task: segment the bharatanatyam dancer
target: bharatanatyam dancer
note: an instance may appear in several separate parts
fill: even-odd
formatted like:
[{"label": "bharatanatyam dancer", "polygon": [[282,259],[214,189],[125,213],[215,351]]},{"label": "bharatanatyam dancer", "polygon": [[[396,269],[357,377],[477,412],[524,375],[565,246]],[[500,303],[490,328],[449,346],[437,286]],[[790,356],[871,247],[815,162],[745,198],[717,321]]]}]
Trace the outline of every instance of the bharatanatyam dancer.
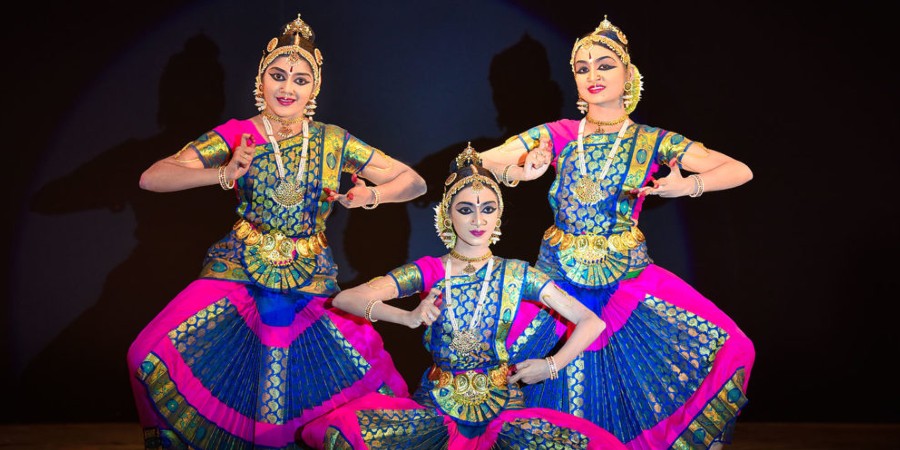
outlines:
[{"label": "bharatanatyam dancer", "polygon": [[[353,401],[306,426],[301,433],[306,444],[319,448],[334,449],[398,448],[411,449],[624,449],[623,444],[603,429],[586,420],[554,410],[527,407],[520,383],[530,384],[556,378],[605,327],[601,319],[555,285],[547,276],[519,260],[501,258],[492,254],[489,245],[497,240],[504,199],[492,174],[482,167],[474,148],[469,147],[454,160],[434,219],[439,236],[450,251],[447,255],[422,257],[361,285],[340,292],[334,299],[334,306],[373,322],[381,320],[415,328],[426,325],[423,344],[434,360],[411,399],[372,394]],[[523,359],[518,356],[528,340],[541,338],[517,332],[523,339],[511,340],[510,329],[522,304],[539,303],[574,324],[570,337],[554,353],[542,359]],[[417,294],[423,299],[411,310],[396,307],[384,302]]]},{"label": "bharatanatyam dancer", "polygon": [[[643,233],[638,229],[638,218],[645,196],[698,198],[706,192],[730,189],[748,182],[753,174],[745,164],[676,133],[649,125],[634,123],[628,115],[635,110],[642,93],[642,77],[630,56],[627,37],[605,17],[597,28],[574,43],[570,63],[579,96],[578,107],[585,116],[580,120],[561,120],[536,126],[481,154],[485,165],[507,186],[538,178],[552,165],[556,174],[548,195],[554,218],[542,241],[536,267],[604,320],[607,328],[576,360],[560,371],[558,379],[524,388],[527,405],[557,409],[589,420],[615,435],[632,449],[717,448],[730,441],[737,416],[747,402],[746,391],[755,354],[751,341],[725,313],[680,278],[652,262]],[[543,324],[554,326],[540,313],[531,324]],[[658,179],[654,177],[663,165],[669,167],[668,175]]]},{"label": "bharatanatyam dancer", "polygon": [[[326,221],[334,206],[376,208],[380,203],[408,201],[425,193],[425,180],[403,163],[393,159],[339,127],[311,120],[321,86],[323,57],[314,42],[313,30],[298,16],[267,44],[259,65],[254,94],[260,114],[245,120],[232,119],[199,137],[174,154],[153,164],[141,177],[141,187],[150,191],[167,192],[214,185],[237,197],[237,220],[221,240],[210,246],[198,278],[185,288],[138,336],[128,351],[128,364],[146,448],[298,448],[294,435],[300,426],[346,402],[372,392],[408,397],[407,387],[370,323],[327,306],[325,301],[339,290],[336,283],[337,269],[325,236]],[[337,193],[342,172],[351,174],[355,185],[345,194]],[[171,233],[179,233],[178,217],[172,219]],[[173,248],[172,258],[183,257]]]}]

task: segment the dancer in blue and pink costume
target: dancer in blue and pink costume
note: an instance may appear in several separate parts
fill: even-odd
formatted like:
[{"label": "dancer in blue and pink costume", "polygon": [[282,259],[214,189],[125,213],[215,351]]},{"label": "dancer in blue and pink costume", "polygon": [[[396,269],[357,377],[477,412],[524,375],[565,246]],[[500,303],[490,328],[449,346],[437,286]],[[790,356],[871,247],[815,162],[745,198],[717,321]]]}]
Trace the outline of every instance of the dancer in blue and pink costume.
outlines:
[{"label": "dancer in blue and pink costume", "polygon": [[[425,193],[424,180],[406,165],[365,144],[340,127],[311,120],[321,81],[322,54],[315,46],[311,28],[299,17],[286,25],[282,34],[269,42],[259,66],[255,94],[261,114],[245,120],[232,119],[187,144],[181,151],[152,165],[141,177],[142,188],[164,192],[217,184],[237,197],[237,221],[220,241],[209,247],[200,275],[159,313],[133,342],[127,357],[146,448],[262,449],[297,448],[295,433],[301,426],[342,404],[373,392],[408,397],[407,386],[384,349],[381,338],[368,322],[329,307],[327,302],[337,291],[337,269],[325,237],[325,223],[334,206],[375,208],[379,202],[404,202]],[[338,194],[341,172],[353,174],[354,187],[344,194]],[[172,224],[172,233],[178,233],[177,217]],[[362,178],[375,184],[367,187]]]},{"label": "dancer in blue and pink costume", "polygon": [[[525,388],[528,406],[548,407],[583,417],[610,431],[632,449],[717,448],[730,441],[736,418],[747,402],[746,391],[755,355],[753,345],[732,319],[679,277],[653,263],[637,220],[646,195],[698,197],[705,192],[734,188],[752,179],[752,172],[744,163],[671,131],[632,122],[629,117],[640,99],[642,78],[628,51],[628,40],[620,29],[605,19],[593,32],[576,41],[570,62],[579,93],[579,107],[586,116],[581,120],[562,120],[537,126],[482,154],[483,162],[508,186],[539,177],[552,165],[557,173],[548,195],[555,222],[544,234],[536,267],[594,312],[608,325],[601,335],[555,380]],[[514,330],[560,329],[544,312],[532,311],[533,322],[514,324]],[[660,180],[653,177],[664,164],[671,172]],[[683,177],[681,170],[693,172]]]}]

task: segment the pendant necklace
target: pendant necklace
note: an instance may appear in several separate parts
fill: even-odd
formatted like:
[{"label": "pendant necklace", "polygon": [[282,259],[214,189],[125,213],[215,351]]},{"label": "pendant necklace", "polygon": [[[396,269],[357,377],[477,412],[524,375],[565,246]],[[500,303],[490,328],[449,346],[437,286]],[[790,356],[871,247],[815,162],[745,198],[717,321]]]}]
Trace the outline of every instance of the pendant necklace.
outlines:
[{"label": "pendant necklace", "polygon": [[293,131],[292,126],[305,118],[302,116],[292,119],[285,119],[278,116],[270,112],[267,110],[262,111],[262,112],[263,117],[273,120],[277,121],[281,126],[277,132],[277,133],[282,139],[286,139],[293,135]]},{"label": "pendant necklace", "polygon": [[303,176],[305,171],[309,142],[309,128],[308,121],[304,120],[302,123],[302,131],[303,139],[300,159],[296,173],[296,183],[285,177],[286,173],[283,163],[280,147],[273,135],[272,126],[267,117],[262,116],[262,120],[269,140],[273,148],[278,174],[278,178],[270,195],[275,202],[284,207],[291,208],[302,202],[305,189],[303,185]]},{"label": "pendant necklace", "polygon": [[626,130],[630,124],[630,120],[626,118],[618,133],[613,146],[607,156],[604,167],[598,177],[590,176],[587,175],[586,164],[584,154],[584,130],[587,118],[583,118],[579,124],[577,146],[578,158],[579,156],[578,165],[580,176],[572,190],[577,199],[584,204],[591,205],[607,198],[607,194],[601,190],[601,184],[610,168]]},{"label": "pendant necklace", "polygon": [[454,305],[451,298],[451,271],[452,267],[450,258],[448,258],[445,265],[445,272],[444,299],[446,303],[446,310],[452,329],[452,336],[450,348],[461,354],[470,354],[479,347],[479,340],[477,332],[486,300],[488,288],[492,273],[493,259],[488,261],[484,278],[475,310],[473,314],[471,322],[467,330],[461,330],[454,312]]},{"label": "pendant necklace", "polygon": [[463,273],[469,274],[474,273],[477,269],[471,264],[474,262],[480,262],[485,260],[491,257],[492,253],[490,250],[485,254],[481,256],[473,258],[467,257],[456,252],[455,249],[451,249],[450,254],[453,258],[466,262],[467,264],[463,269]]}]

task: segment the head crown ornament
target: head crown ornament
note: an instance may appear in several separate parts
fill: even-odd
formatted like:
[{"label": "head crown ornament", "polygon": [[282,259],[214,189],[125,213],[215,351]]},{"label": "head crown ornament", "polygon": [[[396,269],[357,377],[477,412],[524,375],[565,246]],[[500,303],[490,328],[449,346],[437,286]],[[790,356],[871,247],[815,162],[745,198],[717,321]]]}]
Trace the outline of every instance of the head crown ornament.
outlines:
[{"label": "head crown ornament", "polygon": [[323,58],[321,52],[315,45],[315,34],[309,24],[304,21],[299,13],[296,18],[284,26],[281,35],[273,38],[268,42],[260,61],[255,82],[254,96],[257,100],[257,106],[261,111],[265,108],[261,88],[263,72],[277,58],[281,56],[288,56],[291,65],[299,63],[301,59],[307,61],[312,69],[313,83],[312,100],[318,95],[321,87],[321,70],[323,63]]},{"label": "head crown ornament", "polygon": [[447,248],[454,248],[456,241],[456,235],[450,217],[450,208],[453,197],[464,188],[471,187],[478,192],[486,187],[494,192],[498,199],[498,211],[501,216],[504,208],[503,199],[500,187],[489,171],[482,166],[482,159],[469,142],[466,148],[460,154],[455,157],[451,166],[451,173],[445,182],[444,191],[441,202],[435,206],[435,227],[439,237],[444,243]]},{"label": "head crown ornament", "polygon": [[616,26],[609,21],[605,14],[604,19],[590,34],[584,36],[576,41],[573,47],[570,60],[570,65],[574,71],[575,56],[578,50],[582,48],[590,49],[593,45],[598,44],[603,46],[614,52],[625,65],[630,64],[630,57],[627,46],[628,41],[624,33]]},{"label": "head crown ornament", "polygon": [[643,78],[636,65],[631,62],[630,55],[628,51],[628,40],[624,33],[604,15],[603,21],[590,33],[577,40],[574,45],[571,54],[570,63],[573,73],[575,72],[574,64],[577,52],[583,48],[589,51],[594,45],[600,45],[615,53],[626,67],[625,68],[630,78],[626,83],[623,98],[626,113],[630,114],[635,110],[643,92]]}]

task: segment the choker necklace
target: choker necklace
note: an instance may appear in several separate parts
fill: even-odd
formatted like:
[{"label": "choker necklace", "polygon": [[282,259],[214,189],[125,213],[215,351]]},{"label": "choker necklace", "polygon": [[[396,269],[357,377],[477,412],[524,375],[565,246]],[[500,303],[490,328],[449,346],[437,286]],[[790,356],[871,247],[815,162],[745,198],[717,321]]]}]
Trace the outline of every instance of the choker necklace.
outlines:
[{"label": "choker necklace", "polygon": [[275,202],[284,207],[291,208],[302,202],[304,192],[303,181],[309,144],[309,125],[308,121],[303,121],[302,126],[303,139],[300,159],[296,173],[296,183],[285,177],[286,173],[282,159],[280,147],[277,141],[273,136],[272,126],[267,117],[263,115],[262,119],[269,141],[273,148],[278,174],[278,180],[272,190],[269,194]]},{"label": "choker necklace", "polygon": [[471,263],[484,261],[492,256],[492,252],[490,250],[484,255],[473,258],[467,257],[456,252],[455,249],[451,249],[450,256],[454,258],[467,263],[467,265],[463,268],[463,272],[467,274],[475,273],[476,269]]},{"label": "choker necklace", "polygon": [[304,119],[304,115],[293,119],[285,119],[272,113],[265,109],[262,113],[263,117],[278,122],[281,126],[277,133],[282,139],[286,139],[294,134],[292,127],[294,124],[298,123]]},{"label": "choker necklace", "polygon": [[602,134],[604,133],[604,127],[609,126],[613,126],[623,122],[629,117],[627,112],[617,119],[610,121],[601,121],[592,119],[588,114],[584,117],[592,124],[597,126],[595,133]]},{"label": "choker necklace", "polygon": [[572,190],[577,199],[586,205],[591,205],[607,198],[607,194],[601,190],[601,183],[605,177],[620,146],[621,141],[630,123],[626,114],[624,122],[618,133],[613,146],[607,156],[604,167],[598,177],[590,176],[587,175],[583,143],[586,118],[581,121],[579,125],[577,146],[578,158],[579,156],[578,165],[580,176]]},{"label": "choker necklace", "polygon": [[447,315],[452,327],[452,336],[450,347],[460,354],[469,354],[479,347],[479,337],[476,331],[479,327],[487,295],[487,291],[492,274],[493,262],[493,258],[488,261],[487,268],[478,299],[476,308],[473,314],[471,322],[467,330],[460,330],[459,324],[454,312],[454,306],[451,296],[451,259],[448,258],[445,265],[445,272],[444,299],[446,306]]}]

